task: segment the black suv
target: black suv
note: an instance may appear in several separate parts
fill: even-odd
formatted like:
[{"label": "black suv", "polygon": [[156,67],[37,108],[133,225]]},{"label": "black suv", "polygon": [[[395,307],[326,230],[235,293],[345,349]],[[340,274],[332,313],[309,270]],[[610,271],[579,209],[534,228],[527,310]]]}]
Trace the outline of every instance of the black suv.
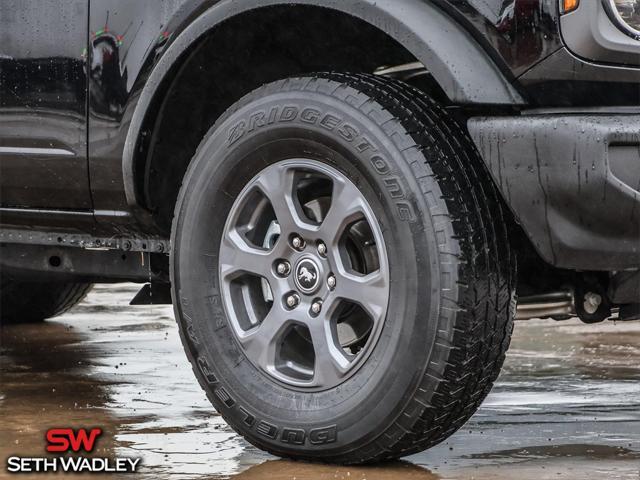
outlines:
[{"label": "black suv", "polygon": [[184,346],[198,380],[221,415],[250,442],[277,455],[344,463],[371,462],[410,454],[440,443],[464,424],[487,395],[502,366],[515,318],[577,316],[586,322],[640,317],[640,0],[6,0],[0,3],[1,323],[37,321],[60,314],[81,300],[94,282],[143,282],[132,304],[173,303]]}]

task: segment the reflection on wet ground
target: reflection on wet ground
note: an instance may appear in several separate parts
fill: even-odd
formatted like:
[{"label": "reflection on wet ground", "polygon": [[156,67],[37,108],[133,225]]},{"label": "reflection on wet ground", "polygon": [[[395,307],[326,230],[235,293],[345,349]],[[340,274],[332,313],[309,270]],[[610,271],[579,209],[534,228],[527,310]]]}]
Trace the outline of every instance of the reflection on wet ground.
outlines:
[{"label": "reflection on wet ground", "polygon": [[640,479],[640,323],[606,323],[590,326],[574,322],[535,321],[518,323],[504,372],[481,409],[464,428],[446,442],[428,451],[391,464],[362,467],[340,467],[279,460],[257,450],[235,434],[213,410],[196,382],[180,345],[171,307],[128,307],[136,286],[100,286],[72,313],[41,325],[5,327],[1,330],[0,383],[0,476],[5,475],[6,458],[12,454],[43,456],[45,430],[52,427],[102,427],[105,433],[99,440],[97,456],[143,457],[144,466],[136,478],[155,478],[322,479],[373,480],[377,479],[496,478],[512,479],[603,478]]}]

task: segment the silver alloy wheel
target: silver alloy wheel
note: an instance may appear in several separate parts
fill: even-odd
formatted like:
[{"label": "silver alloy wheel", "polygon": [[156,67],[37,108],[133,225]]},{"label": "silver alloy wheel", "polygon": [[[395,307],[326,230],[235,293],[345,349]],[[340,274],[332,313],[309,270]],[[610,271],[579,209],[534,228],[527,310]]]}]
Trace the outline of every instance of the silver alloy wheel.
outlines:
[{"label": "silver alloy wheel", "polygon": [[[219,257],[220,278],[224,307],[238,343],[248,359],[271,377],[290,386],[321,391],[336,386],[353,374],[369,355],[376,343],[385,320],[389,295],[389,266],[381,229],[371,208],[358,188],[338,170],[315,160],[296,159],[282,161],[269,166],[253,178],[235,200],[224,228]],[[283,264],[292,266],[285,275]]]}]

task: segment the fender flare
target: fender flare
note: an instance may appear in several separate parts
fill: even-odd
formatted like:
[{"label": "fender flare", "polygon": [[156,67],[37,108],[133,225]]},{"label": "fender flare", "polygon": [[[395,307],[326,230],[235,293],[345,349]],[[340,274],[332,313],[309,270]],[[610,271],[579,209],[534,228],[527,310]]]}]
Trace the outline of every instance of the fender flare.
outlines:
[{"label": "fender flare", "polygon": [[432,75],[450,99],[455,103],[472,104],[523,105],[524,100],[470,33],[436,6],[423,0],[266,0],[222,0],[201,14],[180,33],[157,61],[143,87],[131,118],[123,151],[123,178],[127,203],[132,206],[139,205],[136,193],[134,164],[135,150],[146,114],[166,74],[176,65],[183,53],[187,51],[204,35],[222,22],[242,13],[259,8],[277,5],[306,5],[334,9],[365,21],[381,30],[400,43],[420,61]]}]

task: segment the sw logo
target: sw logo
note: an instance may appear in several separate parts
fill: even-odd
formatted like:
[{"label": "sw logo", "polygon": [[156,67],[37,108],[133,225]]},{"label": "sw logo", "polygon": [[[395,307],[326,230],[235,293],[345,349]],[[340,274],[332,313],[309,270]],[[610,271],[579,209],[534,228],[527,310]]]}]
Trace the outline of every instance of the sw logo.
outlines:
[{"label": "sw logo", "polygon": [[50,453],[56,453],[65,456],[43,457],[26,457],[12,456],[7,459],[7,472],[13,473],[81,472],[110,473],[130,473],[135,472],[140,462],[140,458],[103,458],[66,455],[69,451],[75,454],[81,452],[93,452],[99,437],[104,433],[101,428],[86,429],[82,428],[75,430],[71,428],[54,428],[47,431],[45,437],[47,442],[46,451]]},{"label": "sw logo", "polygon": [[45,448],[49,452],[66,452],[70,450],[77,452],[81,450],[92,453],[97,437],[102,434],[102,429],[98,428],[93,428],[88,433],[86,429],[78,429],[76,433],[70,428],[58,428],[48,430],[46,434],[46,438],[49,445]]}]

